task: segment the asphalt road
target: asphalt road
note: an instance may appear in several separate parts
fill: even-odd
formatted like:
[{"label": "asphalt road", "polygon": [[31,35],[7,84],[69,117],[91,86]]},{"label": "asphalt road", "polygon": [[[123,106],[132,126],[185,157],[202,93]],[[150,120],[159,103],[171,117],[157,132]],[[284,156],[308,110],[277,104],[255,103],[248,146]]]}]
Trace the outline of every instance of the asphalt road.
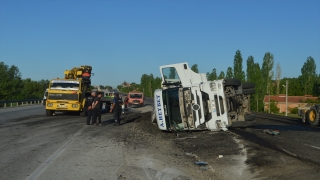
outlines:
[{"label": "asphalt road", "polygon": [[[119,133],[123,133],[130,125],[130,123],[125,123],[120,126],[113,126],[114,122],[112,114],[108,113],[102,115],[103,126],[86,125],[86,119],[73,114],[67,115],[63,114],[59,114],[49,117],[45,116],[43,105],[32,106],[7,109],[0,111],[1,120],[0,129],[0,179],[82,179],[120,179],[125,170],[132,177],[138,177],[138,179],[172,179],[188,173],[180,170],[174,171],[163,170],[163,164],[171,164],[155,157],[153,152],[140,154],[143,149],[129,150],[124,141],[119,141]],[[123,115],[124,119],[132,119],[136,112],[144,108],[150,108],[150,104],[142,108],[135,108],[131,111]]]},{"label": "asphalt road", "polygon": [[[300,123],[298,120],[294,121],[287,120],[274,118],[259,116],[258,115],[257,120],[258,125],[252,128],[234,130],[233,132],[237,133],[243,137],[247,140],[254,142],[258,144],[287,154],[302,160],[306,162],[314,164],[320,167],[320,127],[313,127],[309,125]],[[264,132],[266,129],[271,130],[275,130],[280,133],[277,135],[271,135]]]},{"label": "asphalt road", "polygon": [[15,119],[29,117],[40,115],[45,115],[45,107],[41,104],[37,105],[31,105],[23,106],[8,108],[0,108],[0,123],[2,123]]},{"label": "asphalt road", "polygon": [[[134,179],[210,179],[214,175],[214,179],[263,179],[268,176],[272,179],[315,179],[319,176],[320,152],[320,129],[297,123],[272,121],[268,119],[258,118],[259,125],[253,128],[235,129],[225,132],[194,132],[195,139],[183,140],[176,139],[174,133],[164,133],[151,124],[149,114],[144,114],[142,119],[138,118],[139,114],[150,111],[153,105],[153,98],[146,98],[145,107],[133,108],[122,117],[127,120],[138,119],[140,123],[125,123],[120,126],[113,126],[114,121],[112,115],[108,113],[102,115],[103,126],[85,125],[86,119],[74,114],[58,114],[47,118],[43,105],[37,105],[3,109],[0,110],[0,179],[125,179],[124,176]],[[194,160],[186,157],[185,152],[198,154],[198,159],[209,162],[211,171],[203,174],[201,168],[193,166]],[[281,134],[274,136],[264,133],[264,129],[279,130]],[[179,135],[189,135],[184,132]],[[150,142],[143,145],[143,141]],[[216,157],[222,155],[222,159]]]}]

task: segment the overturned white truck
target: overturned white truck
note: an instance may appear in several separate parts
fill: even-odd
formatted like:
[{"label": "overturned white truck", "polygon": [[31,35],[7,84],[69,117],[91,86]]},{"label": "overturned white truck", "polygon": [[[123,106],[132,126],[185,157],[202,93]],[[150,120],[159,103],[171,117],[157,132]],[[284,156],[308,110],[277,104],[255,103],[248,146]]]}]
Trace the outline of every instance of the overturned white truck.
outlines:
[{"label": "overturned white truck", "polygon": [[198,130],[210,130],[214,131],[225,130],[229,127],[247,127],[255,125],[255,115],[250,112],[250,95],[255,93],[254,84],[252,83],[241,83],[241,81],[236,79],[227,79],[208,81],[205,74],[199,74],[192,71],[189,67],[187,63],[181,63],[177,64],[174,64],[162,66],[160,68],[162,79],[162,88],[154,91],[154,109],[152,117],[152,122],[157,124],[160,130],[169,131]]}]

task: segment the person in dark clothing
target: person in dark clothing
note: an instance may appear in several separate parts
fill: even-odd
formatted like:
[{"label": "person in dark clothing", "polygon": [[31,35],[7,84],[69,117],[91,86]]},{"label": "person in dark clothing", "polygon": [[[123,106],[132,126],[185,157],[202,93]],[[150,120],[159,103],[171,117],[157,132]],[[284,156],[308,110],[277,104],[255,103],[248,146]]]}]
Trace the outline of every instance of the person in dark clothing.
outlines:
[{"label": "person in dark clothing", "polygon": [[87,116],[87,120],[86,124],[89,125],[90,125],[90,123],[92,116],[92,104],[95,97],[95,94],[93,93],[92,92],[90,97],[89,95],[86,99],[85,108],[86,106]]},{"label": "person in dark clothing", "polygon": [[98,118],[97,116],[98,120],[100,127],[102,125],[101,118],[101,106],[102,108],[101,101],[102,94],[100,91],[97,96],[99,98],[99,102],[97,106],[99,106],[98,116],[97,114]]},{"label": "person in dark clothing", "polygon": [[[93,123],[94,125],[98,125],[96,121],[97,121],[97,119],[99,115],[99,113],[101,117],[100,102],[100,97],[102,96],[98,97],[100,96],[96,96],[92,104],[93,114]],[[101,125],[101,118],[98,119],[99,121],[99,125]]]},{"label": "person in dark clothing", "polygon": [[119,97],[119,93],[115,93],[115,97],[113,101],[112,108],[111,106],[110,112],[113,112],[115,121],[115,124],[113,125],[120,125],[121,116],[122,108],[123,100]]}]

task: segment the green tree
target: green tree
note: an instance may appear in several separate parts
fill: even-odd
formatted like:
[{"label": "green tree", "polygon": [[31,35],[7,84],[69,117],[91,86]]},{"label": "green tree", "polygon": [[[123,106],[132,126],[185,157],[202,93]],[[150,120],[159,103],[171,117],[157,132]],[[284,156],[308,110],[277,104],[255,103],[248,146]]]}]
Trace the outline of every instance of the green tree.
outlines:
[{"label": "green tree", "polygon": [[226,74],[226,78],[233,78],[234,76],[233,77],[233,72],[232,67],[228,67]]},{"label": "green tree", "polygon": [[161,87],[162,79],[160,77],[156,77],[155,79],[154,77],[153,83],[152,87],[153,85],[153,91],[156,89],[161,89]]},{"label": "green tree", "polygon": [[148,87],[149,89],[148,97],[153,97],[153,93],[154,89],[153,84],[154,84],[153,80],[154,82],[154,78],[153,74],[150,74],[149,77]]},{"label": "green tree", "polygon": [[113,87],[108,85],[107,85],[105,86],[104,87],[104,88],[109,90],[113,89]]},{"label": "green tree", "polygon": [[272,70],[274,65],[274,56],[270,52],[266,52],[263,59],[263,62],[261,70],[261,81],[263,82],[262,85],[262,91],[264,95],[267,94],[267,90],[270,90],[272,86],[272,82],[273,74]]},{"label": "green tree", "polygon": [[303,87],[300,85],[301,77],[301,76],[297,78],[284,78],[280,80],[280,94],[284,94],[286,93],[286,89],[285,84],[286,86],[286,80],[288,80],[288,96],[302,96],[304,95],[303,91]]},{"label": "green tree", "polygon": [[0,100],[5,100],[20,99],[22,98],[21,91],[23,87],[21,76],[21,74],[19,71],[18,67],[17,67],[13,65],[9,67],[8,65],[4,64],[4,62],[0,62]]},{"label": "green tree", "polygon": [[221,71],[218,77],[218,79],[224,79],[225,78],[225,74],[224,71]]},{"label": "green tree", "polygon": [[234,78],[239,79],[239,80],[244,81],[245,79],[245,74],[243,70],[242,71],[243,67],[243,64],[242,66],[243,61],[242,56],[240,50],[237,50],[235,55],[234,58],[234,70],[233,68],[234,73],[233,74]]},{"label": "green tree", "polygon": [[249,56],[247,60],[247,71],[246,76],[247,76],[246,80],[247,78],[247,82],[252,82],[252,79],[253,81],[255,74],[256,76],[255,71],[255,64],[253,56]]},{"label": "green tree", "polygon": [[208,81],[210,77],[210,73],[208,71],[206,74],[207,79]]},{"label": "green tree", "polygon": [[195,73],[199,73],[198,66],[199,65],[195,64],[191,67],[191,70],[195,72]]},{"label": "green tree", "polygon": [[254,83],[255,85],[255,89],[256,93],[251,96],[250,106],[251,104],[251,109],[256,111],[259,112],[263,111],[264,107],[263,103],[264,95],[262,92],[261,71],[261,69],[259,63],[254,63],[253,67],[253,71],[251,76],[250,74],[250,82]]},{"label": "green tree", "polygon": [[279,108],[277,107],[278,103],[277,101],[273,100],[271,100],[270,103],[270,112],[273,113],[279,113]]},{"label": "green tree", "polygon": [[209,75],[209,79],[208,80],[212,81],[217,79],[217,73],[215,67]]},{"label": "green tree", "polygon": [[314,60],[311,56],[309,56],[301,69],[301,75],[302,85],[304,93],[305,94],[312,94],[313,92],[313,88],[314,84],[316,81],[317,76],[316,71],[316,64]]},{"label": "green tree", "polygon": [[320,99],[320,74],[318,75],[317,76],[314,86],[313,90],[313,94],[314,96],[318,96]]}]

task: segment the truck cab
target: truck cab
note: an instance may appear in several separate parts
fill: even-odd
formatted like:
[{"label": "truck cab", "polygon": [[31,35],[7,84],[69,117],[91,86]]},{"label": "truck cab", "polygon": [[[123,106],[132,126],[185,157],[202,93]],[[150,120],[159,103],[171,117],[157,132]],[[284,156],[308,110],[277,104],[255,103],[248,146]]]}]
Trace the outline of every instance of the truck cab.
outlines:
[{"label": "truck cab", "polygon": [[134,106],[140,106],[140,107],[144,105],[144,100],[145,98],[143,93],[138,91],[131,91],[133,92],[129,92],[127,96],[128,100],[128,103],[129,107]]},{"label": "truck cab", "polygon": [[206,74],[199,74],[192,71],[189,67],[187,63],[180,63],[160,67],[160,70],[162,78],[162,88],[154,91],[154,106],[155,120],[157,123],[159,129],[167,131],[188,130],[213,130],[211,131],[227,130],[227,128],[232,126],[237,127],[246,127],[254,124],[254,117],[251,113],[249,104],[250,100],[250,94],[254,93],[254,89],[248,84],[244,85],[247,89],[242,88],[243,83],[236,79],[224,79],[211,81],[207,81]]}]

